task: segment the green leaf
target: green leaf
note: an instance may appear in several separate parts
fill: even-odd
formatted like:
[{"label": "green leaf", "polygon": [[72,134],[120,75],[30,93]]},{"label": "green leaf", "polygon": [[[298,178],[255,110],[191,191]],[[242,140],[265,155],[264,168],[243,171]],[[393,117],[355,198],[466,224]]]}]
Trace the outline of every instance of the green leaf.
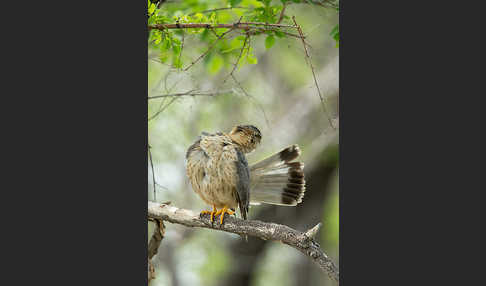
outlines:
[{"label": "green leaf", "polygon": [[274,44],[275,43],[275,39],[274,36],[267,36],[267,38],[265,40],[265,45],[266,49],[270,49]]},{"label": "green leaf", "polygon": [[228,53],[235,50],[240,50],[242,47],[244,42],[245,36],[239,36],[235,38],[230,42],[230,48],[222,50],[221,53]]},{"label": "green leaf", "polygon": [[258,63],[258,59],[254,56],[255,55],[249,54],[247,58],[247,62],[250,64],[256,64]]},{"label": "green leaf", "polygon": [[231,0],[229,1],[231,6],[234,7],[241,3],[243,1],[241,0]]},{"label": "green leaf", "polygon": [[332,30],[330,34],[330,35],[334,37],[336,33],[337,35],[339,32],[339,24],[337,24]]},{"label": "green leaf", "polygon": [[151,2],[148,8],[148,13],[151,14],[155,11],[156,7],[156,5],[152,3]]},{"label": "green leaf", "polygon": [[285,34],[280,31],[274,31],[275,36],[280,37],[278,38],[282,38],[286,36]]},{"label": "green leaf", "polygon": [[201,13],[197,12],[199,13],[196,13],[193,17],[194,21],[197,22],[202,22],[202,20],[203,20],[205,16]]},{"label": "green leaf", "polygon": [[217,17],[216,18],[216,14],[217,13],[213,12],[210,14],[209,21],[211,23],[216,23]]},{"label": "green leaf", "polygon": [[182,68],[182,62],[180,58],[177,56],[179,55],[175,56],[174,55],[173,62],[173,66],[177,68]]},{"label": "green leaf", "polygon": [[181,50],[181,46],[178,44],[173,44],[172,49],[173,49],[173,53],[176,55],[179,55]]},{"label": "green leaf", "polygon": [[161,33],[156,33],[158,34],[154,35],[155,41],[154,39],[154,44],[158,45],[162,40],[162,38]]},{"label": "green leaf", "polygon": [[265,6],[269,6],[272,0],[258,0],[256,1],[264,3]]},{"label": "green leaf", "polygon": [[169,37],[165,37],[165,38],[162,45],[161,49],[164,51],[166,51],[170,49],[171,45],[171,39]]},{"label": "green leaf", "polygon": [[160,56],[159,57],[160,61],[163,63],[164,63],[168,60],[169,56],[170,55],[166,52],[161,52]]},{"label": "green leaf", "polygon": [[208,64],[208,70],[210,74],[214,74],[218,73],[223,66],[224,62],[223,58],[218,54],[214,54],[211,58]]},{"label": "green leaf", "polygon": [[340,41],[339,32],[339,24],[337,24],[332,30],[330,34],[336,42],[336,47],[339,47],[339,39]]},{"label": "green leaf", "polygon": [[173,44],[174,46],[174,44],[181,45],[181,41],[176,37],[174,37],[172,38]]}]

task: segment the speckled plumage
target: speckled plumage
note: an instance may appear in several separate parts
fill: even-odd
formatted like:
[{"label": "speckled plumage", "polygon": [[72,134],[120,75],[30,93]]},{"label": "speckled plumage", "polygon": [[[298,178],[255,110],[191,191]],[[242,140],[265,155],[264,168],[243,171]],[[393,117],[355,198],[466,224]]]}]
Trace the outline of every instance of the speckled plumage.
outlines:
[{"label": "speckled plumage", "polygon": [[[261,133],[256,127],[249,125],[235,126],[228,134],[218,132],[214,134],[203,132],[197,141],[188,148],[186,155],[186,171],[194,191],[208,204],[214,207],[235,209],[239,207],[242,217],[246,220],[250,200],[252,204],[265,203],[284,205],[295,205],[301,201],[305,190],[303,174],[303,164],[299,162],[289,162],[299,156],[300,151],[296,145],[291,146],[249,167],[245,155],[251,152],[259,145],[261,138]],[[254,191],[255,197],[251,198]]]},{"label": "speckled plumage", "polygon": [[[245,198],[249,192],[249,173],[247,177],[248,182],[243,182],[244,178],[240,179],[242,170],[240,166],[246,166],[246,173],[248,173],[248,166],[244,155],[238,155],[241,151],[236,144],[234,144],[229,136],[225,134],[203,134],[199,140],[189,148],[187,155],[187,174],[190,180],[194,190],[207,204],[220,208],[227,207],[233,209],[239,206],[238,203],[240,201],[239,194],[240,192]],[[244,187],[238,193],[239,186]],[[249,202],[246,198],[243,206]]]}]

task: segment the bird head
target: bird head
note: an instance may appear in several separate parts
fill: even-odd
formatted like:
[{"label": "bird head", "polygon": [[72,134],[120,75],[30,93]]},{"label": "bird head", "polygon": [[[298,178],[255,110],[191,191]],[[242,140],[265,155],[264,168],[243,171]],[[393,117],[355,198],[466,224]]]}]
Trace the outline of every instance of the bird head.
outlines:
[{"label": "bird head", "polygon": [[249,153],[253,151],[257,147],[260,142],[262,137],[259,129],[254,126],[250,125],[238,125],[233,128],[229,134],[232,141],[239,145],[244,153]]}]

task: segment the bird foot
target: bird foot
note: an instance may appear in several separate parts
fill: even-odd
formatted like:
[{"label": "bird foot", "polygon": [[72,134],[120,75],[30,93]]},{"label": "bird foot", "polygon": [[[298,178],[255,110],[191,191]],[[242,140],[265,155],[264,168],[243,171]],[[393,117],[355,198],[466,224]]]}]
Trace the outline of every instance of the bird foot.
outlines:
[{"label": "bird foot", "polygon": [[216,217],[218,215],[220,215],[220,225],[224,224],[223,223],[223,221],[225,213],[229,213],[227,214],[232,215],[235,213],[229,209],[227,208],[229,207],[225,206],[223,208],[215,213]]},{"label": "bird foot", "polygon": [[201,211],[200,216],[204,215],[205,214],[210,214],[210,216],[211,224],[214,220],[214,215],[217,215],[217,210],[213,205],[213,210],[211,211],[205,210]]}]

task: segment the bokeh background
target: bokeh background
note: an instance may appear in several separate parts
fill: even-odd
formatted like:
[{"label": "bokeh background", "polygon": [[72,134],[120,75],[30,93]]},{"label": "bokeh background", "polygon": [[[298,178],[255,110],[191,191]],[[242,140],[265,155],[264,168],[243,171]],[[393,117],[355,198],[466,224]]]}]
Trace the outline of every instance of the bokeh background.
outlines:
[{"label": "bokeh background", "polygon": [[[149,161],[148,186],[148,198],[160,202],[171,201],[173,205],[198,212],[209,208],[192,190],[185,173],[185,152],[201,132],[229,131],[235,124],[252,124],[259,128],[263,136],[260,147],[247,157],[250,164],[293,144],[298,144],[303,152],[299,160],[304,162],[307,187],[303,202],[295,207],[263,205],[250,207],[249,218],[284,224],[301,231],[307,230],[321,221],[323,225],[317,237],[324,251],[339,265],[339,246],[338,141],[339,49],[330,34],[338,22],[338,15],[335,10],[316,5],[294,3],[286,8],[286,15],[295,17],[305,34],[320,89],[327,102],[327,114],[323,111],[309,65],[306,62],[304,49],[300,38],[277,38],[271,48],[265,48],[265,35],[251,37],[251,44],[257,63],[244,65],[233,73],[241,86],[231,79],[223,82],[233,67],[233,61],[215,51],[209,54],[187,71],[171,67],[169,63],[161,61],[161,50],[151,42],[148,51],[148,97],[184,93],[191,91],[200,95],[181,95],[148,99],[148,137],[152,157],[154,174]],[[291,247],[275,242],[267,242],[250,236],[247,244],[237,235],[205,229],[197,229],[166,223],[166,235],[153,261],[157,276],[150,284],[155,286],[176,285],[277,285],[281,286],[302,285],[336,285],[310,259]],[[197,36],[185,33],[182,57],[189,63],[209,48],[207,43],[201,42]],[[192,2],[208,9],[228,6],[227,1],[168,1],[162,7],[172,12],[189,8]],[[229,23],[240,18],[239,11],[223,11]],[[154,226],[149,222],[148,229],[150,238]],[[329,125],[328,116],[332,118],[336,129]],[[153,174],[157,184],[154,198]]]}]

